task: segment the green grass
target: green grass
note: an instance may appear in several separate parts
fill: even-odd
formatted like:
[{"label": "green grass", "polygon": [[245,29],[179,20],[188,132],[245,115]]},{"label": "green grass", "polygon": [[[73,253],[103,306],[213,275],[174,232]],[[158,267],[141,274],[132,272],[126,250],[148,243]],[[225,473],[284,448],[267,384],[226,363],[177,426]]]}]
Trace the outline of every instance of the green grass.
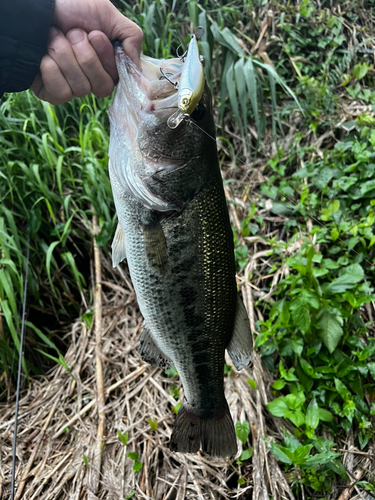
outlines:
[{"label": "green grass", "polygon": [[[98,101],[90,97],[56,108],[41,102],[29,93],[9,95],[0,106],[0,153],[2,157],[0,195],[2,202],[0,206],[0,301],[5,320],[0,338],[1,365],[0,370],[8,371],[12,356],[12,344],[19,350],[20,316],[28,229],[30,233],[29,302],[29,322],[53,330],[82,313],[83,302],[90,304],[88,284],[86,280],[89,275],[87,260],[91,244],[91,219],[94,212],[98,214],[102,231],[100,243],[104,245],[111,239],[114,225],[114,209],[107,171],[108,131],[107,111],[109,99]],[[33,354],[25,359],[33,360]]]}]

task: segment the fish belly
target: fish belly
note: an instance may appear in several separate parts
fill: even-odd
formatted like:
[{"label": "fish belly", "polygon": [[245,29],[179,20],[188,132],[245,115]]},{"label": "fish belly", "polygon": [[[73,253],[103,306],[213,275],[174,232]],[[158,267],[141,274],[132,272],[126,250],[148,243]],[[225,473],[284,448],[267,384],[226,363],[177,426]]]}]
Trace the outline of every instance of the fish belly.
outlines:
[{"label": "fish belly", "polygon": [[[231,338],[236,304],[236,290],[232,235],[221,180],[202,189],[183,211],[162,215],[149,210],[129,197],[116,209],[125,235],[127,259],[131,276],[145,324],[157,346],[174,364],[183,383],[186,404],[192,416],[207,422],[228,416],[229,412],[225,399],[223,381],[224,351]],[[230,441],[234,450],[235,436],[231,429]],[[224,455],[220,450],[214,449],[209,454]],[[159,249],[157,257],[151,246],[155,244]],[[193,449],[181,449],[177,446],[177,451],[197,451]],[[229,427],[234,427],[229,416],[230,422]]]}]

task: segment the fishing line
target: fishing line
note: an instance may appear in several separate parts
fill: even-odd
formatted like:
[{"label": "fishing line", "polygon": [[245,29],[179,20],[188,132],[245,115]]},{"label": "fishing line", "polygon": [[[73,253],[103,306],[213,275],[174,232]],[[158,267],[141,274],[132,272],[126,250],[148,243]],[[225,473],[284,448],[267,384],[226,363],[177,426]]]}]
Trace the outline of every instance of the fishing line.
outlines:
[{"label": "fishing line", "polygon": [[[212,136],[203,129],[192,120],[191,119],[187,119],[189,123],[195,126],[209,137],[216,143],[219,144],[218,140]],[[307,215],[315,222],[324,228],[327,226],[317,219],[306,210],[305,210]],[[362,253],[357,252],[354,248],[350,251],[353,251],[359,256],[363,258],[371,267],[375,267],[375,261],[373,264],[365,258]],[[283,196],[295,206],[297,206],[297,203],[287,195],[283,193]],[[230,158],[232,156],[229,150],[221,144],[219,145]],[[338,240],[348,247],[348,243],[347,243],[339,237],[336,239]],[[239,158],[237,158],[244,166],[245,162]],[[316,193],[318,194],[321,190]]]},{"label": "fishing line", "polygon": [[15,471],[16,449],[17,437],[18,417],[19,401],[20,387],[22,364],[23,350],[24,336],[25,326],[26,306],[26,302],[28,279],[28,275],[30,239],[30,228],[28,228],[27,235],[26,260],[24,279],[24,286],[23,303],[22,316],[21,331],[18,366],[16,396],[15,411],[14,434],[13,439],[12,462],[11,489],[11,500],[15,499],[14,498],[15,478]]}]

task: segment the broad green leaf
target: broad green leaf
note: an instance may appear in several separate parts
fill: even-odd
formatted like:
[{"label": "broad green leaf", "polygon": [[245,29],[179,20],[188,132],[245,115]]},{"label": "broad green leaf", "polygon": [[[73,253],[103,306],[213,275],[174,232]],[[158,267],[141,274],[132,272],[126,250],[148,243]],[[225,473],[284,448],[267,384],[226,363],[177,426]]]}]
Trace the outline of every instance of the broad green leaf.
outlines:
[{"label": "broad green leaf", "polygon": [[273,388],[276,390],[280,390],[284,388],[286,384],[285,380],[281,379],[278,379],[280,380],[276,380],[272,385],[272,389]]},{"label": "broad green leaf", "polygon": [[338,459],[334,459],[334,460],[327,462],[326,465],[327,467],[337,474],[339,474],[343,479],[347,480],[348,478],[348,476],[344,466],[343,465]]},{"label": "broad green leaf", "polygon": [[361,265],[357,263],[356,263],[349,265],[344,269],[344,273],[342,274],[347,274],[352,276],[354,281],[354,279],[360,280],[363,279],[365,273]]},{"label": "broad green leaf", "polygon": [[365,63],[360,62],[354,67],[353,72],[353,76],[358,80],[360,80],[365,77],[368,72],[372,67],[372,66],[364,62]]},{"label": "broad green leaf", "polygon": [[297,427],[299,427],[305,423],[305,417],[304,413],[300,410],[293,411],[291,410],[285,414],[285,418],[289,418],[294,424]]},{"label": "broad green leaf", "polygon": [[304,297],[302,296],[297,296],[297,298],[293,299],[290,304],[290,308],[292,315],[293,320],[298,327],[302,333],[305,333],[309,330],[311,322],[309,308]]},{"label": "broad green leaf", "polygon": [[269,444],[270,449],[273,454],[280,462],[288,464],[292,464],[292,461],[290,457],[290,451],[286,448],[279,445],[271,441]]},{"label": "broad green leaf", "polygon": [[148,418],[148,422],[151,428],[154,432],[157,430],[158,424],[157,420],[153,420],[150,418]]},{"label": "broad green leaf", "polygon": [[319,453],[308,458],[303,465],[304,468],[316,468],[318,465],[322,465],[326,464],[330,462],[335,458],[339,457],[340,453],[330,451],[326,451],[326,452]]},{"label": "broad green leaf", "polygon": [[294,369],[293,367],[286,371],[281,360],[280,359],[279,365],[279,369],[281,377],[287,381],[291,382],[294,381],[298,381],[298,379],[294,373]]},{"label": "broad green leaf", "polygon": [[234,79],[234,67],[233,62],[227,70],[225,76],[226,80],[226,84],[230,102],[232,110],[234,114],[236,122],[240,125],[242,136],[243,134],[243,130],[242,123],[239,112],[239,107],[237,98],[236,87],[236,83]]},{"label": "broad green leaf", "polygon": [[308,376],[312,377],[314,374],[314,370],[312,366],[304,358],[300,358],[299,361],[301,366],[303,370]]},{"label": "broad green leaf", "polygon": [[181,404],[183,403],[179,402],[174,406],[172,406],[173,411],[174,411],[177,415],[180,408],[183,405]]},{"label": "broad green leaf", "polygon": [[363,195],[370,191],[375,190],[375,179],[372,179],[372,180],[362,183],[360,187],[361,191],[361,192]]},{"label": "broad green leaf", "polygon": [[199,43],[200,52],[204,58],[204,71],[206,80],[209,87],[212,91],[212,79],[211,58],[211,51],[209,43],[206,41],[202,41],[202,39]]},{"label": "broad green leaf", "polygon": [[124,446],[126,446],[128,442],[128,437],[129,439],[128,433],[120,433],[122,432],[118,430],[118,432],[117,434],[120,441]]},{"label": "broad green leaf", "polygon": [[242,422],[237,421],[235,427],[235,431],[237,436],[243,444],[245,444],[248,438],[250,429],[249,424],[247,421]]},{"label": "broad green leaf", "polygon": [[343,321],[342,317],[338,315],[327,310],[324,310],[320,316],[319,315],[318,324],[319,332],[323,342],[331,354],[335,350],[343,334],[342,325]]},{"label": "broad green leaf", "polygon": [[301,391],[297,393],[288,394],[285,398],[285,400],[289,408],[289,409],[296,410],[302,406],[305,401],[305,397],[304,393]]},{"label": "broad green leaf", "polygon": [[256,380],[254,380],[250,378],[248,378],[247,381],[251,388],[255,390],[257,389],[257,385],[255,381]]},{"label": "broad green leaf", "polygon": [[356,406],[354,402],[355,401],[349,400],[347,401],[346,401],[343,407],[343,412],[350,422],[352,422],[356,409]]},{"label": "broad green leaf", "polygon": [[253,449],[252,447],[248,447],[247,449],[242,451],[240,458],[241,461],[244,461],[250,459],[253,454]]},{"label": "broad green leaf", "polygon": [[362,267],[358,264],[352,264],[345,269],[343,274],[333,281],[328,285],[327,290],[331,293],[342,293],[349,289],[353,288],[357,284],[362,280],[364,276],[364,272]]},{"label": "broad green leaf", "polygon": [[236,54],[240,56],[245,55],[237,39],[230,30],[226,27],[221,31],[219,27],[216,22],[212,22],[210,26],[211,31],[214,37],[218,43],[227,48]]},{"label": "broad green leaf", "polygon": [[309,445],[301,446],[296,449],[293,453],[294,457],[293,458],[293,462],[295,465],[299,465],[303,464],[306,460],[306,456],[309,455],[310,451],[313,446],[314,445]]},{"label": "broad green leaf", "polygon": [[319,409],[319,419],[326,422],[331,422],[333,419],[333,415],[327,410],[320,408]]},{"label": "broad green leaf", "polygon": [[290,342],[291,347],[293,350],[297,355],[297,356],[301,356],[303,350],[304,342],[302,338],[298,338],[296,339],[291,339]]},{"label": "broad green leaf", "polygon": [[258,66],[267,71],[269,75],[273,75],[272,76],[279,85],[282,86],[285,91],[293,98],[302,114],[304,114],[303,108],[302,107],[296,95],[291,89],[285,82],[285,81],[276,71],[273,67],[268,64],[264,63],[259,60],[254,58],[254,63]]},{"label": "broad green leaf", "polygon": [[225,106],[225,102],[227,97],[228,91],[227,82],[228,78],[227,77],[227,73],[230,67],[232,66],[233,68],[234,60],[233,52],[227,51],[225,59],[225,62],[223,70],[223,76],[221,80],[220,99],[220,121],[223,121]]},{"label": "broad green leaf", "polygon": [[270,402],[266,405],[269,411],[275,416],[280,417],[284,417],[284,416],[289,410],[289,408],[286,402],[284,397],[280,397]]},{"label": "broad green leaf", "polygon": [[370,438],[371,438],[371,434],[369,433],[360,432],[358,436],[358,440],[360,445],[360,449],[363,450],[366,446],[367,445]]},{"label": "broad green leaf", "polygon": [[349,390],[347,388],[342,381],[337,378],[334,379],[335,386],[337,391],[341,397],[345,402],[349,400],[350,400],[351,394]]},{"label": "broad green leaf", "polygon": [[367,367],[369,371],[369,372],[374,380],[375,380],[375,362],[369,362],[371,363],[367,363]]},{"label": "broad green leaf", "polygon": [[301,297],[302,295],[304,299],[307,304],[311,307],[315,309],[319,309],[320,305],[320,302],[316,294],[308,290],[302,289],[300,295]]},{"label": "broad green leaf", "polygon": [[134,461],[138,461],[139,457],[138,453],[134,452],[130,452],[126,454],[127,457]]},{"label": "broad green leaf", "polygon": [[305,419],[306,424],[310,426],[314,431],[317,427],[319,423],[319,407],[315,398],[313,398],[310,402],[307,409]]},{"label": "broad green leaf", "polygon": [[293,435],[288,433],[285,433],[284,436],[284,441],[285,447],[294,452],[295,450],[301,446],[301,444],[299,440]]},{"label": "broad green leaf", "polygon": [[137,461],[136,461],[133,466],[133,472],[135,473],[137,472],[142,468],[143,464],[141,462]]},{"label": "broad green leaf", "polygon": [[366,481],[358,481],[357,480],[356,485],[364,487],[367,491],[375,491],[375,486],[372,484]]}]

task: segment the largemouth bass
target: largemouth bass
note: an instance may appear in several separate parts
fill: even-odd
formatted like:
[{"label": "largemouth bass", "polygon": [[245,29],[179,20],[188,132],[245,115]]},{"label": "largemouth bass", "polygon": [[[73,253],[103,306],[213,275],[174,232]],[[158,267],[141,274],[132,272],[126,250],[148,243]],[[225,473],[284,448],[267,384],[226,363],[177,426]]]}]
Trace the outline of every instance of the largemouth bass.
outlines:
[{"label": "largemouth bass", "polygon": [[[109,172],[119,223],[112,246],[114,267],[126,257],[144,323],[141,339],[141,356],[145,361],[165,369],[174,364],[182,381],[185,399],[177,415],[169,445],[172,450],[180,452],[203,452],[215,457],[231,457],[237,452],[236,435],[224,392],[223,373],[225,348],[238,370],[250,362],[252,344],[247,314],[236,287],[233,239],[218,161],[210,92],[203,82],[189,119],[183,119],[174,129],[167,125],[168,119],[179,109],[179,81],[195,81],[194,72],[201,71],[199,58],[193,50],[188,52],[185,62],[179,59],[159,60],[141,56],[142,73],[118,45],[115,52],[119,81],[110,113],[111,130],[109,156]],[[192,89],[195,100],[197,93]]]}]

